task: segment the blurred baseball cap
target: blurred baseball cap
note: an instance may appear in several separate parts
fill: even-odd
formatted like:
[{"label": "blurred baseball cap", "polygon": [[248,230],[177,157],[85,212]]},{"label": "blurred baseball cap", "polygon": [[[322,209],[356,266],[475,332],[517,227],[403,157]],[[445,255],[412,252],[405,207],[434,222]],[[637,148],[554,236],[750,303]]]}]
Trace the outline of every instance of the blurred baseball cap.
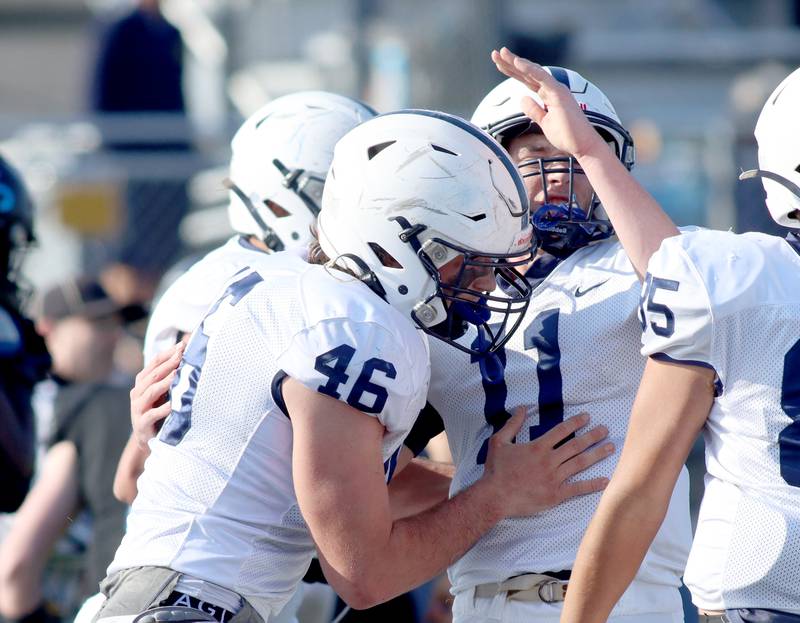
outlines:
[{"label": "blurred baseball cap", "polygon": [[147,311],[143,306],[136,304],[122,305],[112,299],[98,282],[86,277],[78,277],[63,282],[51,287],[34,300],[32,315],[36,318],[44,318],[56,321],[72,316],[81,316],[91,319],[99,319],[115,315],[119,316],[123,323],[131,323],[139,320],[147,316]]}]

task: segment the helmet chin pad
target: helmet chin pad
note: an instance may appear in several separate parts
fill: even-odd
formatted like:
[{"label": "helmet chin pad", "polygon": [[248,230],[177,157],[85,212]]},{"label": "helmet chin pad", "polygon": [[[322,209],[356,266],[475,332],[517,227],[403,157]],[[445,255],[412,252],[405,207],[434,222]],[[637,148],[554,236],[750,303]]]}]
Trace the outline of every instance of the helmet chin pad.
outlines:
[{"label": "helmet chin pad", "polygon": [[613,229],[608,221],[591,219],[585,211],[575,205],[571,206],[564,204],[544,204],[533,212],[532,223],[541,243],[541,248],[552,255],[561,258],[567,257],[576,250],[594,242],[606,239],[613,235]]},{"label": "helmet chin pad", "polygon": [[429,328],[432,333],[439,337],[457,340],[465,334],[469,325],[482,326],[491,318],[491,311],[486,305],[486,300],[482,298],[474,302],[460,299],[451,302],[447,318],[442,322]]}]

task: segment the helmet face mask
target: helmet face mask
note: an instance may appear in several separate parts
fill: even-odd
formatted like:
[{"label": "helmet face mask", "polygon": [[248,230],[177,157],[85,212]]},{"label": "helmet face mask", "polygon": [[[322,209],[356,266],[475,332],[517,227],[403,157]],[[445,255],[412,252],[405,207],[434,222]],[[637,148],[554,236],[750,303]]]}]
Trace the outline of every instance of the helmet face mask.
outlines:
[{"label": "helmet face mask", "polygon": [[[475,356],[499,349],[522,320],[532,289],[513,267],[527,263],[532,257],[532,231],[525,187],[508,155],[487,135],[465,121],[443,113],[412,110],[381,115],[352,131],[338,143],[325,187],[318,227],[320,245],[333,264],[363,275],[365,268],[379,283],[381,297],[411,320],[423,331]],[[489,328],[489,318],[499,324],[484,343],[468,346],[457,342],[469,323]],[[503,273],[513,285],[502,295],[495,294],[494,274]]]},{"label": "helmet face mask", "polygon": [[[588,185],[583,172],[574,159],[566,153],[551,156],[515,158],[524,178],[539,177],[544,196],[542,201],[532,200],[532,220],[543,249],[559,257],[565,257],[577,249],[613,235],[613,227],[607,218],[597,197]],[[516,80],[509,78],[493,89],[478,106],[471,120],[483,128],[508,149],[515,139],[523,139],[531,135],[543,136],[540,129],[523,113],[520,103],[523,96],[529,96],[541,104],[540,98]],[[622,125],[616,112],[604,94],[594,85],[576,72],[558,67],[544,67],[557,79],[568,87],[590,122],[628,169],[632,168],[636,158],[632,138]],[[567,188],[554,199],[548,196],[552,177],[558,175],[568,178]],[[583,187],[589,188],[588,192],[582,192]]]},{"label": "helmet face mask", "polygon": [[311,238],[309,230],[319,212],[324,182],[333,154],[334,145],[345,133],[363,121],[374,116],[376,111],[356,100],[335,94],[317,91],[305,91],[278,98],[261,108],[244,122],[233,138],[229,180],[225,184],[230,189],[229,220],[234,230],[244,234],[255,235],[274,251],[307,243]]},{"label": "helmet face mask", "polygon": [[[613,235],[613,227],[602,211],[599,200],[589,184],[582,169],[572,156],[557,156],[524,159],[518,162],[517,166],[524,179],[535,178],[535,186],[538,191],[531,199],[532,211],[531,219],[544,250],[558,257],[565,257],[575,250],[596,241],[606,239]],[[567,182],[562,187],[560,183],[565,177]],[[553,182],[552,178],[557,176],[560,182]],[[542,198],[537,202],[536,197]]]},{"label": "helmet face mask", "polygon": [[[503,346],[518,328],[528,307],[532,288],[521,272],[532,259],[534,248],[523,254],[481,254],[435,236],[421,245],[416,255],[434,282],[433,292],[411,309],[411,317],[422,330],[465,352],[475,355],[496,351]],[[470,325],[479,327],[480,343],[469,346],[457,342],[466,332]],[[491,276],[487,289],[478,289],[473,286],[481,278],[485,278]],[[437,305],[446,310],[445,319],[436,324],[431,324],[441,315],[435,315]],[[505,284],[501,294],[495,293],[498,278]],[[497,323],[489,324],[493,318]]]}]

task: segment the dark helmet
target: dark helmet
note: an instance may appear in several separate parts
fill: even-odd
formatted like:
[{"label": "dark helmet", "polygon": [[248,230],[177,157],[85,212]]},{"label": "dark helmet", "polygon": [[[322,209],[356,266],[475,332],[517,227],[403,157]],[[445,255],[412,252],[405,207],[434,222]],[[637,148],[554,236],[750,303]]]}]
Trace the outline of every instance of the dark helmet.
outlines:
[{"label": "dark helmet", "polygon": [[33,205],[27,190],[19,173],[0,155],[0,279],[3,291],[15,290],[17,261],[13,258],[17,252],[23,250],[35,240],[33,229]]}]

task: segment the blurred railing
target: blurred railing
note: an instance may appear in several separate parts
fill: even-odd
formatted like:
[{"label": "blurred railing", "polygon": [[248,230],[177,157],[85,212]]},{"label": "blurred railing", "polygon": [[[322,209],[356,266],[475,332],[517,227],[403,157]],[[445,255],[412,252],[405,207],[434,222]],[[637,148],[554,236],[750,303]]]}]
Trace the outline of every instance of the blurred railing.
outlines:
[{"label": "blurred railing", "polygon": [[224,211],[227,196],[222,185],[228,158],[228,138],[195,140],[195,134],[183,115],[129,114],[75,119],[9,123],[0,119],[0,150],[19,167],[30,188],[37,207],[36,226],[38,245],[26,263],[26,272],[35,285],[43,285],[78,272],[98,273],[107,264],[120,261],[156,279],[180,256],[217,244],[230,233]]}]

